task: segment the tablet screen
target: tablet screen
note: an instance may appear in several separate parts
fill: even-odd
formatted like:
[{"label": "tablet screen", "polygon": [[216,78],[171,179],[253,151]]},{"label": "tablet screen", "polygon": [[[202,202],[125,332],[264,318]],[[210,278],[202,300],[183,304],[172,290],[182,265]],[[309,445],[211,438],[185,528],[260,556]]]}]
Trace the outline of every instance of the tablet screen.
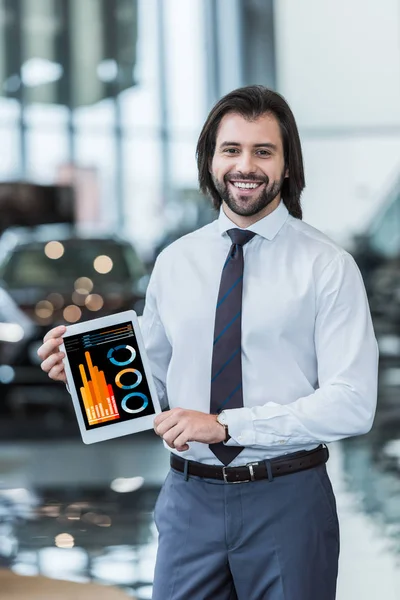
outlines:
[{"label": "tablet screen", "polygon": [[81,334],[64,337],[64,343],[87,431],[116,422],[127,421],[156,413],[152,401],[132,323],[127,322],[120,324],[102,328]]}]

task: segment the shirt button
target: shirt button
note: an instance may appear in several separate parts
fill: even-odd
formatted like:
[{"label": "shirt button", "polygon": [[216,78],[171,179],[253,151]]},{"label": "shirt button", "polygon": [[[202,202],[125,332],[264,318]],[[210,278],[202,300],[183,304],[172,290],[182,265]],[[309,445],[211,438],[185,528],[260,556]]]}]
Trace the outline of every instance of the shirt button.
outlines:
[{"label": "shirt button", "polygon": [[241,436],[238,436],[238,439],[239,441],[243,439],[243,436],[239,435]]},{"label": "shirt button", "polygon": [[285,440],[280,440],[279,443],[281,444],[285,444]]}]

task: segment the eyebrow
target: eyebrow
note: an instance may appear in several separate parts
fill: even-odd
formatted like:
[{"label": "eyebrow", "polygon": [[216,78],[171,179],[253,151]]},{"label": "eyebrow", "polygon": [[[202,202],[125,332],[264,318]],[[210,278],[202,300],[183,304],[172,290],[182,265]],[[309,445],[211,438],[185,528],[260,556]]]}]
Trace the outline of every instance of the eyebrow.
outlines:
[{"label": "eyebrow", "polygon": [[[274,144],[267,142],[266,143],[254,144],[253,147],[256,148],[269,148],[273,150],[277,150],[277,146]],[[229,146],[240,147],[241,147],[241,144],[237,142],[226,141],[221,143],[219,147],[222,148]]]}]

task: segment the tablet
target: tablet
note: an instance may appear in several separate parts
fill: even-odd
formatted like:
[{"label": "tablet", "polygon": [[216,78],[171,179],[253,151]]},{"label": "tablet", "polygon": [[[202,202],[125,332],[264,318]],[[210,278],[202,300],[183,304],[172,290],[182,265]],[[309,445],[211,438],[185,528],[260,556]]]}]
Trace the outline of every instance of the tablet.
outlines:
[{"label": "tablet", "polygon": [[152,429],[155,416],[161,411],[136,313],[130,310],[68,326],[60,350],[66,355],[63,360],[68,384],[82,437],[84,443],[88,444],[147,430]]}]

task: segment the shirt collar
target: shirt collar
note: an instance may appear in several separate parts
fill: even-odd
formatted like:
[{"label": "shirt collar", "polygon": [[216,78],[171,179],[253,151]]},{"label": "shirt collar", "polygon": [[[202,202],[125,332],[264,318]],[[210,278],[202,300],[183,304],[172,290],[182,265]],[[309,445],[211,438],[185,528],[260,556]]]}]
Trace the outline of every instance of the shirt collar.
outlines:
[{"label": "shirt collar", "polygon": [[[271,213],[265,217],[245,229],[251,231],[271,241],[277,234],[286,221],[289,213],[282,199],[277,208]],[[231,221],[226,215],[221,205],[218,221],[219,232],[222,236],[228,229],[237,228],[239,227]]]}]

